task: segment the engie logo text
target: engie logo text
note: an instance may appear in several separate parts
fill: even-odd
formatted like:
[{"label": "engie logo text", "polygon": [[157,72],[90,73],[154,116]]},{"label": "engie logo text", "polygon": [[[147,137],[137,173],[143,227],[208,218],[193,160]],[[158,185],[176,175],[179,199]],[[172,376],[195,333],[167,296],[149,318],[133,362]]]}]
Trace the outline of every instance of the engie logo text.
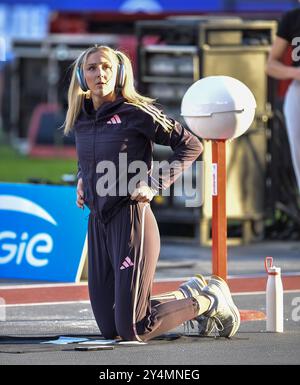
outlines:
[{"label": "engie logo text", "polygon": [[86,222],[83,217],[83,213],[78,210],[74,204],[75,188],[55,186],[0,184],[0,277],[15,278],[24,278],[42,280],[67,281],[74,281],[78,279],[77,274],[86,232]]},{"label": "engie logo text", "polygon": [[[0,254],[0,265],[1,265],[13,262],[17,265],[25,262],[34,267],[41,267],[47,265],[49,262],[49,258],[47,255],[53,251],[53,238],[48,232],[34,232],[34,228],[38,226],[33,226],[33,230],[30,234],[27,230],[20,233],[11,230],[1,231],[0,234],[1,249]],[[30,222],[36,222],[43,226],[42,221],[48,222],[57,227],[56,221],[41,207],[29,200],[17,196],[9,195],[0,195],[0,210],[9,211],[15,213],[27,214],[26,223],[26,229],[31,227]],[[40,221],[37,221],[37,217]]]}]

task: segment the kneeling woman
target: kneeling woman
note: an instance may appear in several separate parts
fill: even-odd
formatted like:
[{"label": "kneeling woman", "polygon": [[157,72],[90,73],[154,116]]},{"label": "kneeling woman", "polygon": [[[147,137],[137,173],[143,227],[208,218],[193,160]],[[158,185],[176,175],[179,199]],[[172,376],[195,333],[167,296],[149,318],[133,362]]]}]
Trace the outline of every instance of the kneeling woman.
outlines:
[{"label": "kneeling woman", "polygon": [[[151,298],[152,285],[160,249],[160,236],[156,220],[150,206],[150,202],[154,195],[169,187],[201,154],[202,146],[199,140],[177,122],[167,116],[154,105],[154,100],[136,93],[131,62],[125,54],[105,46],[94,46],[82,53],[75,62],[68,95],[68,108],[65,125],[65,134],[74,129],[79,163],[77,193],[77,206],[83,208],[85,203],[90,209],[88,228],[88,282],[91,304],[96,321],[104,337],[110,339],[118,336],[126,340],[146,341],[178,326],[185,322],[196,318],[199,325],[199,334],[208,335],[217,321],[221,322],[220,335],[230,337],[237,332],[239,324],[239,312],[233,303],[226,283],[217,277],[212,277],[208,284],[201,276],[194,277],[174,292]],[[170,146],[174,152],[169,160],[173,168],[162,169],[158,178],[152,176],[153,143]],[[134,180],[132,173],[128,172],[129,164],[135,161],[143,162],[147,174],[132,188],[126,188]],[[115,166],[108,176],[104,173],[106,166],[111,170],[111,165]],[[128,163],[120,168],[120,157]],[[124,181],[127,183],[124,194]]]}]

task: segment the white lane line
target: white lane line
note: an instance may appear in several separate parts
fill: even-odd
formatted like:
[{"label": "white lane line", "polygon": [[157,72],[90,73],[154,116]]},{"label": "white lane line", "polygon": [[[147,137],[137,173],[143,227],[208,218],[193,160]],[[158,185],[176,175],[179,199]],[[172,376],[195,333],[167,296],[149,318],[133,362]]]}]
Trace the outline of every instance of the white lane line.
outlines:
[{"label": "white lane line", "polygon": [[90,301],[86,300],[81,300],[79,301],[68,301],[52,302],[48,302],[30,303],[12,304],[4,304],[0,305],[0,306],[7,307],[18,307],[35,306],[56,305],[75,304],[90,304]]},{"label": "white lane line", "polygon": [[3,289],[27,289],[47,288],[51,287],[55,288],[66,287],[70,287],[87,286],[87,282],[80,282],[78,283],[67,283],[39,284],[33,284],[25,285],[27,284],[14,285],[10,285],[4,286],[6,285],[0,285],[0,291]]},{"label": "white lane line", "polygon": [[[257,291],[253,292],[231,292],[231,295],[234,296],[241,295],[239,296],[252,295],[264,295],[267,293],[264,291]],[[300,289],[296,290],[284,290],[284,293],[299,293],[300,291]]]}]

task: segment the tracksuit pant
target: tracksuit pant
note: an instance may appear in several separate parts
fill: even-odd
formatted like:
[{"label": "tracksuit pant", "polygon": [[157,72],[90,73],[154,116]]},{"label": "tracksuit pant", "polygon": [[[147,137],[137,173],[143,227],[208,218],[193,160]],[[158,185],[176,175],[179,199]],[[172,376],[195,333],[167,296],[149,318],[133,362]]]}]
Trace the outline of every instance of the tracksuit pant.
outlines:
[{"label": "tracksuit pant", "polygon": [[130,200],[111,219],[108,223],[104,224],[95,214],[91,213],[89,217],[88,232],[88,285],[91,304],[97,324],[103,336],[107,339],[113,339],[118,336],[125,340],[146,341],[178,326],[187,321],[196,317],[198,312],[198,303],[192,298],[164,302],[154,301],[150,299],[155,270],[160,251],[160,235],[156,220],[149,204]]}]

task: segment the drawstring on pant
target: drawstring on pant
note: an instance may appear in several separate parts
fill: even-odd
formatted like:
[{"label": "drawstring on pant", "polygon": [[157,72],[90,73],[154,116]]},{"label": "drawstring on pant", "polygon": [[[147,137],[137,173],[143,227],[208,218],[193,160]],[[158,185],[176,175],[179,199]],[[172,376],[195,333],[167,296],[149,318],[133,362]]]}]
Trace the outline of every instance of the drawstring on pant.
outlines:
[{"label": "drawstring on pant", "polygon": [[[141,237],[140,252],[137,270],[137,273],[136,282],[139,283],[140,275],[140,264],[142,259],[144,242],[144,237],[145,217],[145,212],[146,208],[150,207],[150,203],[146,203],[144,207],[143,206],[142,217],[142,224]],[[135,295],[133,307],[133,326],[135,335],[138,341],[143,342],[140,338],[137,333],[136,326],[136,307],[139,287],[137,286],[136,285],[135,294]]]}]

